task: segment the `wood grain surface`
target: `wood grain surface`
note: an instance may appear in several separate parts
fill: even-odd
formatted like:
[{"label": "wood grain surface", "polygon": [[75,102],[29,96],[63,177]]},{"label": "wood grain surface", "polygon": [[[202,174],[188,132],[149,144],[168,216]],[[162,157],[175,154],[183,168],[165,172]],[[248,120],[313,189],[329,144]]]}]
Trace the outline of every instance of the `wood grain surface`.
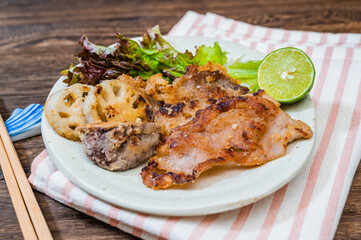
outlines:
[{"label": "wood grain surface", "polygon": [[[211,12],[242,21],[263,26],[289,29],[336,32],[348,32],[361,33],[361,1],[351,0],[340,1],[332,0],[280,0],[276,1],[260,0],[226,0],[144,1],[139,0],[123,1],[82,1],[0,0],[0,112],[5,120],[16,107],[25,107],[31,103],[44,103],[49,91],[59,76],[61,70],[66,69],[79,49],[77,42],[81,35],[87,34],[92,41],[101,44],[111,44],[114,40],[114,33],[119,32],[129,37],[138,36],[150,27],[159,24],[163,33],[167,33],[176,22],[190,9],[202,13]],[[56,239],[136,239],[134,237],[84,214],[67,207],[40,193],[35,193],[55,240]],[[351,190],[334,239],[361,239],[361,168],[359,167],[354,178]],[[11,203],[3,176],[0,171],[0,239],[22,239],[22,235]],[[29,176],[31,161],[45,148],[40,136],[17,142],[15,146],[25,171]]]}]

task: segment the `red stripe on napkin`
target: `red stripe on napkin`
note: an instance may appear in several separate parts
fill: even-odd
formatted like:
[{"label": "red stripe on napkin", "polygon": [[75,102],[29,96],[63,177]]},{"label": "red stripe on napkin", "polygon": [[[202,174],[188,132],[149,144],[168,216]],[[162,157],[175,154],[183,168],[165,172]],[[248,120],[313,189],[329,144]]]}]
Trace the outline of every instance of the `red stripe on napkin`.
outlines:
[{"label": "red stripe on napkin", "polygon": [[318,101],[322,92],[323,87],[326,81],[327,75],[332,57],[333,53],[333,47],[327,47],[325,53],[324,59],[322,67],[316,82],[314,88],[315,89],[313,95],[313,101],[316,107],[317,107],[318,103]]},{"label": "red stripe on napkin", "polygon": [[43,150],[33,161],[31,167],[31,172],[33,173],[29,178],[29,182],[33,184],[36,177],[36,175],[37,169],[39,165],[48,155],[47,151],[45,150]]},{"label": "red stripe on napkin", "polygon": [[207,230],[217,219],[219,215],[220,214],[211,214],[213,215],[208,215],[205,217],[203,219],[198,225],[195,229],[191,234],[189,237],[189,240],[193,240],[200,239],[202,236]]},{"label": "red stripe on napkin", "polygon": [[143,232],[143,225],[148,215],[140,213],[138,213],[134,221],[134,228],[132,234],[138,237],[142,237],[141,236]]},{"label": "red stripe on napkin", "polygon": [[257,238],[259,240],[268,239],[269,235],[274,224],[279,211],[283,202],[287,189],[288,184],[276,192],[273,199],[269,210],[264,223],[261,229],[260,233]]},{"label": "red stripe on napkin", "polygon": [[84,208],[88,210],[86,210],[86,214],[88,214],[90,216],[94,217],[95,213],[91,210],[93,208],[93,204],[95,200],[95,198],[93,196],[89,195],[88,194],[84,202]]},{"label": "red stripe on napkin", "polygon": [[228,231],[227,235],[223,238],[224,240],[231,239],[235,239],[243,228],[253,208],[254,204],[250,204],[250,205],[244,207],[240,209],[236,219],[233,223],[230,230]]},{"label": "red stripe on napkin", "polygon": [[159,240],[164,239],[168,239],[170,238],[170,234],[173,228],[176,224],[181,218],[179,217],[171,217],[167,219],[167,220],[161,229],[159,238],[158,238]]}]

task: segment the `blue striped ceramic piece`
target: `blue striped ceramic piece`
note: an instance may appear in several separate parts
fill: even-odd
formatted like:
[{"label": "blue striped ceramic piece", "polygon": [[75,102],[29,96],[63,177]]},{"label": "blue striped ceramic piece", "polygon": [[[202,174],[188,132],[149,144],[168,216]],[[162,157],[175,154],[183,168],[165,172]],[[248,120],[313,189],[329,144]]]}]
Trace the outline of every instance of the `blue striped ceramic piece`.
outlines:
[{"label": "blue striped ceramic piece", "polygon": [[43,106],[40,104],[32,104],[23,109],[18,108],[13,111],[10,117],[6,120],[5,125],[9,133],[9,134],[13,141],[17,141],[26,138],[40,134],[40,127],[42,114],[43,110]]}]

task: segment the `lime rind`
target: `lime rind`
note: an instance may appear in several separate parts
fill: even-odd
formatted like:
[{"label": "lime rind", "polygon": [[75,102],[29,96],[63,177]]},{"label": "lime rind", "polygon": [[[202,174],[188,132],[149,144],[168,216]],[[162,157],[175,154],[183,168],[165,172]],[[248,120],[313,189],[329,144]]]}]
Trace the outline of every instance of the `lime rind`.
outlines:
[{"label": "lime rind", "polygon": [[[314,66],[310,58],[302,50],[295,48],[288,47],[276,50],[268,54],[263,60],[258,71],[258,82],[259,86],[278,101],[282,103],[294,103],[304,98],[311,89],[313,85],[315,76],[315,71]],[[291,66],[296,68],[298,72],[291,73],[293,77],[291,81],[281,78],[281,73],[289,70]]]}]

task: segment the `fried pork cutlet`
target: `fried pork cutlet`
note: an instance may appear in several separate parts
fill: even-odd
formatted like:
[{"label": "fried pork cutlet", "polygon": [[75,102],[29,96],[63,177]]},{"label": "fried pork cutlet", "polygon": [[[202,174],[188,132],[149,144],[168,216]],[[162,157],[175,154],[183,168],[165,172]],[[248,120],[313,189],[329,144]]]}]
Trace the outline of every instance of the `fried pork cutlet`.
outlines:
[{"label": "fried pork cutlet", "polygon": [[199,66],[191,65],[186,68],[186,74],[174,80],[172,84],[168,84],[168,81],[164,80],[160,73],[149,78],[147,82],[143,82],[138,79],[135,81],[130,81],[130,78],[125,80],[129,82],[143,93],[158,102],[158,104],[153,104],[154,116],[154,122],[163,126],[166,132],[170,132],[170,130],[191,120],[195,115],[196,111],[203,109],[210,105],[215,103],[218,99],[233,96],[240,96],[249,92],[248,88],[240,86],[235,80],[228,76],[223,66],[209,62],[209,63],[203,66]]},{"label": "fried pork cutlet", "polygon": [[122,170],[124,171],[137,166],[153,155],[155,148],[160,141],[161,127],[154,123],[131,123],[106,122],[102,123],[88,124],[76,128],[83,143],[84,150],[89,159],[102,168],[113,171]]},{"label": "fried pork cutlet", "polygon": [[191,121],[172,130],[167,138],[158,145],[155,156],[151,158],[146,167],[142,169],[141,175],[146,186],[155,189],[164,189],[176,185],[186,184],[193,181],[203,172],[217,165],[223,165],[228,162],[234,162],[242,166],[253,166],[262,164],[285,155],[288,143],[299,138],[308,138],[312,137],[312,131],[308,125],[301,121],[292,119],[289,115],[279,108],[279,103],[270,97],[261,90],[253,94],[235,97],[227,97],[219,100],[215,103],[197,112],[195,117]]}]

